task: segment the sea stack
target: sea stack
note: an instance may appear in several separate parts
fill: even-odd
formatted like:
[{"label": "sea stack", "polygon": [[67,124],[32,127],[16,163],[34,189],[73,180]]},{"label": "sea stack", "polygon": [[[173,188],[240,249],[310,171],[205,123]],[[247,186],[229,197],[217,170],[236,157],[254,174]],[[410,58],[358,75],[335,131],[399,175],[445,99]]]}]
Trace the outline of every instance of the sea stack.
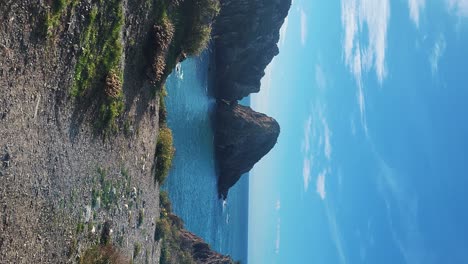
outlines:
[{"label": "sea stack", "polygon": [[237,100],[233,103],[229,103],[222,101],[217,104],[217,109],[215,133],[215,150],[218,163],[218,172],[219,176],[218,183],[218,192],[221,198],[226,199],[229,188],[235,184],[243,174],[251,170],[256,163],[273,148],[277,141],[280,131],[280,127],[276,120],[261,113],[255,112],[251,108],[237,104]]}]

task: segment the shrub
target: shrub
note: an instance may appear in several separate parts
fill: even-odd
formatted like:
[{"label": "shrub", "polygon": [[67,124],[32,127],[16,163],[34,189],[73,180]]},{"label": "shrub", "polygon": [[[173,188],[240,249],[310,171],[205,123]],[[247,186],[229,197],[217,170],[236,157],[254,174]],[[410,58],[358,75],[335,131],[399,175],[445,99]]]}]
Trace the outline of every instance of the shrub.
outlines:
[{"label": "shrub", "polygon": [[141,251],[141,244],[139,243],[135,243],[134,246],[134,253],[133,257],[134,259],[137,258]]},{"label": "shrub", "polygon": [[164,86],[163,86],[159,94],[159,124],[160,126],[164,126],[166,124],[167,120],[167,111],[164,97],[167,96],[167,93]]},{"label": "shrub", "polygon": [[205,25],[194,25],[190,34],[187,38],[186,41],[186,45],[184,48],[185,52],[190,56],[194,56],[201,54],[201,52],[207,48],[211,35],[211,26]]},{"label": "shrub", "polygon": [[94,246],[86,250],[80,259],[79,263],[82,264],[125,264],[129,263],[128,259],[121,254],[114,246],[110,245],[103,246]]},{"label": "shrub", "polygon": [[166,211],[171,212],[172,210],[172,205],[169,199],[169,197],[167,191],[160,191],[159,198],[160,208],[164,208]]},{"label": "shrub", "polygon": [[155,235],[155,241],[166,238],[170,235],[171,235],[171,225],[167,219],[165,218],[159,218],[156,224]]},{"label": "shrub", "polygon": [[144,209],[140,209],[138,215],[137,222],[137,226],[140,227],[141,227],[142,223],[143,225],[144,217]]},{"label": "shrub", "polygon": [[172,132],[168,127],[160,128],[156,148],[156,164],[155,179],[159,184],[163,184],[168,174],[172,164],[172,160],[175,153],[175,150],[173,146],[173,139]]},{"label": "shrub", "polygon": [[104,87],[105,94],[108,98],[117,99],[121,96],[122,92],[122,86],[120,78],[114,71],[110,71],[112,72],[109,72],[106,78],[105,89]]}]

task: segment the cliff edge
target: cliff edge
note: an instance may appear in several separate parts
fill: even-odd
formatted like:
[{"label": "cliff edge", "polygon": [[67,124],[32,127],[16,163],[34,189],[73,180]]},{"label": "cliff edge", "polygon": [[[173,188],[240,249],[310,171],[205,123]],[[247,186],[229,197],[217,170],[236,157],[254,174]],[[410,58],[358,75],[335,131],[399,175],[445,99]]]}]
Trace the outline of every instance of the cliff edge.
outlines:
[{"label": "cliff edge", "polygon": [[215,61],[216,67],[215,96],[219,99],[231,101],[241,99],[249,94],[258,92],[260,88],[260,80],[264,76],[266,67],[279,52],[277,45],[279,38],[279,31],[291,5],[291,0],[221,0],[221,11],[215,22],[214,33],[214,41],[216,57]]},{"label": "cliff edge", "polygon": [[218,190],[219,194],[222,198],[226,198],[229,188],[233,186],[239,179],[241,175],[251,170],[256,163],[273,148],[277,141],[280,131],[280,127],[276,120],[261,113],[255,112],[251,108],[237,104],[237,101],[233,103],[229,103],[222,101],[217,104],[217,112],[215,126],[215,150],[218,161],[218,171],[219,175],[218,184]]}]

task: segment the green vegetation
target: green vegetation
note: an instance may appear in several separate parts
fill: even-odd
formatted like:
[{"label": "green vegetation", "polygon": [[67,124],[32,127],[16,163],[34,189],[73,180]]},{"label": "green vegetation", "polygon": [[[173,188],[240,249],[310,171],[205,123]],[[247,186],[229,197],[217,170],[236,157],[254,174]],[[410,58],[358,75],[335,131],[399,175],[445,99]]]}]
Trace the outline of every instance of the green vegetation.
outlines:
[{"label": "green vegetation", "polygon": [[74,85],[72,91],[72,95],[77,96],[82,96],[87,89],[95,82],[99,79],[104,79],[107,75],[113,71],[118,72],[117,76],[121,78],[121,73],[119,67],[120,60],[122,55],[122,47],[120,37],[120,32],[124,20],[121,0],[111,0],[105,1],[101,0],[98,4],[91,9],[87,26],[84,30],[81,40],[82,51],[76,64],[74,79]]},{"label": "green vegetation", "polygon": [[165,86],[164,85],[159,93],[159,115],[158,113],[159,119],[159,125],[161,126],[165,126],[167,122],[167,111],[165,101],[165,97],[167,96],[167,92],[165,88]]},{"label": "green vegetation", "polygon": [[157,222],[155,231],[154,238],[157,241],[161,240],[162,242],[160,259],[159,264],[166,264],[179,263],[184,264],[192,264],[197,263],[192,255],[192,247],[186,243],[181,235],[184,228],[184,222],[172,212],[172,206],[167,192],[161,190],[159,195],[160,211],[160,217]]},{"label": "green vegetation", "polygon": [[198,56],[207,46],[210,40],[212,27],[211,23],[214,19],[220,12],[220,4],[218,0],[192,0],[191,7],[190,6],[191,12],[190,11],[191,17],[188,18],[188,29],[185,36],[183,44],[183,48],[185,53],[189,56]]},{"label": "green vegetation", "polygon": [[44,31],[46,36],[50,36],[52,34],[52,30],[56,28],[60,25],[61,19],[65,13],[69,8],[69,6],[71,11],[79,2],[78,0],[52,0],[49,8],[46,12],[46,15],[44,23]]},{"label": "green vegetation", "polygon": [[153,34],[155,48],[152,65],[154,76],[154,84],[157,89],[161,89],[164,81],[179,61],[187,56],[197,56],[206,48],[210,40],[211,34],[212,23],[214,19],[218,14],[220,10],[219,0],[188,0],[184,1],[164,0],[156,1],[157,5],[155,11],[157,15],[156,23]]},{"label": "green vegetation", "polygon": [[173,139],[172,132],[169,128],[165,127],[161,127],[159,131],[156,148],[156,163],[155,161],[156,166],[155,179],[159,184],[163,184],[169,172],[170,168],[172,164],[172,160],[175,153],[175,150],[173,146]]},{"label": "green vegetation", "polygon": [[124,18],[122,4],[122,0],[99,0],[91,9],[86,27],[83,31],[80,42],[81,50],[75,67],[74,80],[73,86],[71,92],[72,96],[79,98],[89,94],[90,89],[102,96],[98,116],[97,128],[104,132],[115,131],[117,127],[116,122],[117,117],[120,116],[124,109],[122,88],[123,74],[120,63],[123,51],[120,35],[121,29],[124,23]]},{"label": "green vegetation", "polygon": [[134,246],[134,250],[133,257],[134,259],[138,257],[141,251],[141,244],[139,243],[135,243]]},{"label": "green vegetation", "polygon": [[138,215],[137,222],[137,226],[139,227],[143,224],[144,218],[144,209],[140,209]]},{"label": "green vegetation", "polygon": [[92,189],[92,208],[103,207],[106,209],[110,209],[114,205],[116,204],[118,199],[117,194],[116,188],[112,186],[112,183],[106,179],[107,173],[105,169],[98,167],[97,172],[99,175],[99,187]]},{"label": "green vegetation", "polygon": [[79,234],[83,232],[84,230],[84,226],[85,226],[83,222],[79,222],[77,225],[76,230],[76,234]]}]

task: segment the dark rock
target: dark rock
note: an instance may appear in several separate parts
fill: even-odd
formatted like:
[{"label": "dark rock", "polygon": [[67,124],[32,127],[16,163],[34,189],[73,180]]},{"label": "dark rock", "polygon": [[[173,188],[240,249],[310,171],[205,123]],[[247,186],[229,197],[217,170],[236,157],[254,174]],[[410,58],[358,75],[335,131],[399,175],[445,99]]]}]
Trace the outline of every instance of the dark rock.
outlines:
[{"label": "dark rock", "polygon": [[216,73],[215,94],[218,99],[222,99],[230,101],[239,100],[248,95],[259,91],[260,87],[260,79],[264,76],[266,67],[279,52],[277,45],[279,38],[279,30],[282,25],[291,5],[291,0],[221,0],[221,11],[215,22],[214,34],[216,59]]},{"label": "dark rock", "polygon": [[11,157],[9,153],[7,152],[2,159],[3,163],[3,167],[7,168],[10,167],[10,161]]},{"label": "dark rock", "polygon": [[277,141],[280,131],[280,126],[273,118],[269,117],[264,114],[253,111],[250,107],[243,106],[236,103],[229,103],[222,101],[217,104],[215,123],[215,148],[219,175],[218,184],[218,190],[219,194],[222,198],[226,198],[229,188],[235,184],[243,174],[251,170],[256,163],[273,148]]}]

